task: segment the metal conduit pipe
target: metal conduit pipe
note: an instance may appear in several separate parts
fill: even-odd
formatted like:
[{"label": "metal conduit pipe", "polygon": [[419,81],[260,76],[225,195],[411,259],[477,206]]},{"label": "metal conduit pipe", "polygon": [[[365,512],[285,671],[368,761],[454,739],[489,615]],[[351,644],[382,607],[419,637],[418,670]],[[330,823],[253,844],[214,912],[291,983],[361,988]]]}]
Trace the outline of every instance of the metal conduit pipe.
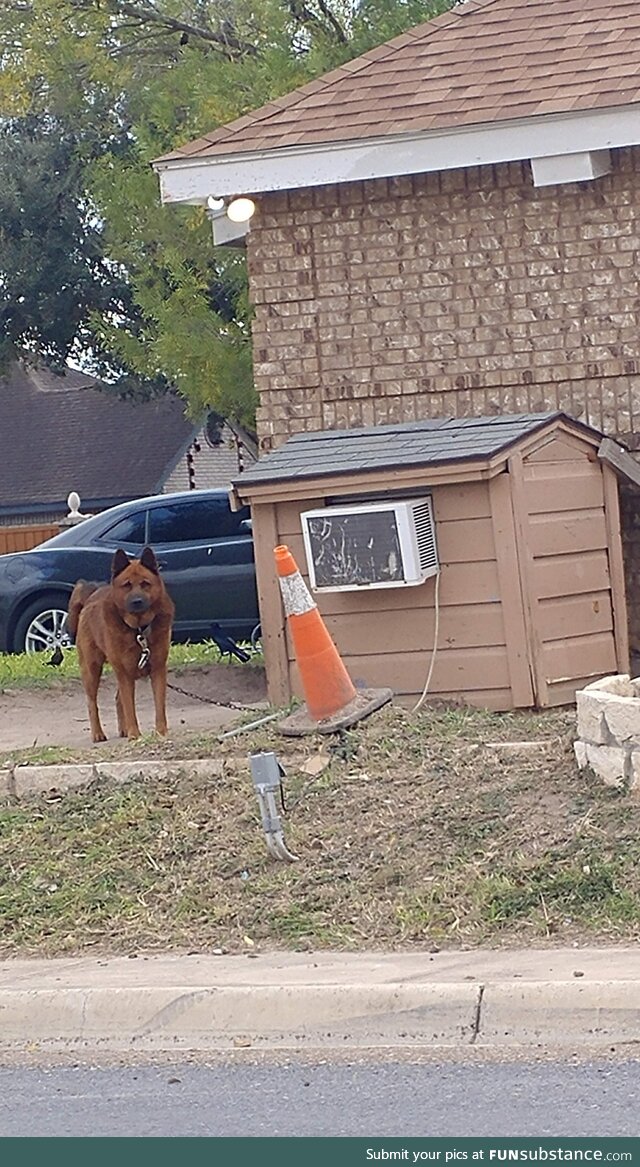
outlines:
[{"label": "metal conduit pipe", "polygon": [[262,824],[269,853],[275,858],[287,862],[294,862],[299,858],[289,851],[284,840],[283,830],[276,804],[276,793],[280,791],[283,771],[275,752],[260,752],[250,755],[251,773],[260,808]]}]

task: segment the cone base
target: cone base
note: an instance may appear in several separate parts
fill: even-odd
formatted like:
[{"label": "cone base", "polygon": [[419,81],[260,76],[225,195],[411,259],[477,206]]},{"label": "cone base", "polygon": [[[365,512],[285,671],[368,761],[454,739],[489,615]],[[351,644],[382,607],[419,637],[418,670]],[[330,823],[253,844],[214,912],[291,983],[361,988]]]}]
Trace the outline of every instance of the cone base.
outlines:
[{"label": "cone base", "polygon": [[315,733],[328,734],[350,727],[393,699],[393,692],[390,688],[383,689],[367,689],[359,690],[355,698],[329,718],[318,721],[311,718],[306,706],[278,723],[278,729],[283,735],[297,737]]}]

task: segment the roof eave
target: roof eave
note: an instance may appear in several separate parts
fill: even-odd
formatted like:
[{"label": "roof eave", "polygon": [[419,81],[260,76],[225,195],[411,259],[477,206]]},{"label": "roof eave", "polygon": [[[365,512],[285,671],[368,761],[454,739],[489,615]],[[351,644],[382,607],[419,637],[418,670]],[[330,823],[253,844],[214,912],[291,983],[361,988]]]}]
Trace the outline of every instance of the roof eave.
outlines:
[{"label": "roof eave", "polygon": [[[247,482],[242,479],[235,479],[232,485],[232,493],[239,500],[252,500],[263,502],[291,497],[291,491],[294,486],[296,497],[317,497],[319,491],[332,494],[351,487],[356,478],[376,489],[375,480],[381,478],[385,490],[397,486],[405,486],[405,479],[415,482],[415,474],[428,472],[430,481],[433,485],[470,480],[484,480],[492,478],[503,470],[514,447],[521,444],[522,439],[518,438],[510,441],[490,455],[469,454],[445,459],[394,465],[376,466],[364,468],[333,470],[307,475],[275,475]],[[536,435],[546,425],[536,427]]]},{"label": "roof eave", "polygon": [[[207,199],[312,187],[370,179],[526,160],[578,158],[640,143],[640,102],[594,110],[561,113],[408,134],[249,151],[225,155],[195,155],[159,160],[153,164],[159,177],[163,203],[206,204]],[[595,176],[579,167],[573,179],[565,170],[559,181],[574,181]],[[603,173],[601,157],[597,172]]]},{"label": "roof eave", "polygon": [[463,459],[398,466],[373,467],[365,469],[332,471],[322,475],[280,477],[275,475],[266,480],[249,483],[237,478],[232,484],[231,495],[240,505],[283,502],[292,500],[317,499],[319,494],[324,496],[353,492],[354,481],[358,481],[361,489],[373,492],[407,488],[416,484],[416,474],[428,473],[430,486],[487,479],[495,476],[503,468],[507,457],[503,454],[495,459],[472,457]]}]

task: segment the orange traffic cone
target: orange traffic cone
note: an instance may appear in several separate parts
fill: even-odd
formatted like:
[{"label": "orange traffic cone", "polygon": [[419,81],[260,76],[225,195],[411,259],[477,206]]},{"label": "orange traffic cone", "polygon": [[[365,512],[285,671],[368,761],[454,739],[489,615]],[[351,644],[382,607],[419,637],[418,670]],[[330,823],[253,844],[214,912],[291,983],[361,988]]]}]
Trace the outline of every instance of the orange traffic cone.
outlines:
[{"label": "orange traffic cone", "polygon": [[390,689],[356,691],[354,686],[288,547],[282,545],[275,548],[274,553],[282,597],[299,671],[306,704],[306,710],[295,713],[281,722],[279,728],[286,734],[297,736],[313,732],[329,733],[353,724],[389,701],[393,695]]}]

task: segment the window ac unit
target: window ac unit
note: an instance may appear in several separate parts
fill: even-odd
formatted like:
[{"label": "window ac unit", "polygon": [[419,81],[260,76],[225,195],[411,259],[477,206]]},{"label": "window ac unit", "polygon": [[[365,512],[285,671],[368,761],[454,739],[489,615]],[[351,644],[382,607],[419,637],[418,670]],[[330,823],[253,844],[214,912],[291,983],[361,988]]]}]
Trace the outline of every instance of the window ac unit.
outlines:
[{"label": "window ac unit", "polygon": [[418,585],[439,571],[432,500],[429,496],[416,499],[355,505],[333,506],[301,513],[301,521],[311,586],[317,592],[354,591],[363,588],[388,588]]}]

